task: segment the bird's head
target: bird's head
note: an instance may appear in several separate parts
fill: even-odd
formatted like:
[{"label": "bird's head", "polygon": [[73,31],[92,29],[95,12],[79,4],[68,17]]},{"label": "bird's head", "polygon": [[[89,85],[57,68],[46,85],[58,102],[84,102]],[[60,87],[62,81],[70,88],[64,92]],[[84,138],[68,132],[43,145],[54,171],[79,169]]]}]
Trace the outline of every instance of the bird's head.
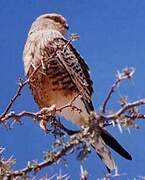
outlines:
[{"label": "bird's head", "polygon": [[39,30],[54,29],[58,31],[63,35],[65,35],[69,27],[68,26],[66,19],[61,15],[54,13],[46,13],[48,14],[44,14],[40,16],[37,18],[36,19],[33,23],[30,30],[29,34]]}]

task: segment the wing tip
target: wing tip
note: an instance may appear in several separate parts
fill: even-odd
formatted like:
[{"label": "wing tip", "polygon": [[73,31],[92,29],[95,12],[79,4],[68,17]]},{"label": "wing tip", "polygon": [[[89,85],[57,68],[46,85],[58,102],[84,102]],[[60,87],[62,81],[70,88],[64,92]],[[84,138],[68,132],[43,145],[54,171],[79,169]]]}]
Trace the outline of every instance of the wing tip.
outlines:
[{"label": "wing tip", "polygon": [[132,156],[125,150],[113,136],[105,130],[102,130],[101,136],[106,144],[114,150],[123,157],[128,160],[132,160]]},{"label": "wing tip", "polygon": [[128,160],[132,160],[132,156],[127,152],[126,160],[127,159]]}]

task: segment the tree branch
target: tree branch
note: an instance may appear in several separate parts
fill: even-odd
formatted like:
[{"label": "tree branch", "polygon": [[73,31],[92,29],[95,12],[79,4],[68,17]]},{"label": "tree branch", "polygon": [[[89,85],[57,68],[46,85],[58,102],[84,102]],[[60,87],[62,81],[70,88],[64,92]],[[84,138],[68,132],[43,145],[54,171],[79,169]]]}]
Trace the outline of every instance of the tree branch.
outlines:
[{"label": "tree branch", "polygon": [[102,106],[102,113],[105,113],[106,112],[106,108],[107,104],[109,101],[112,95],[115,90],[123,80],[127,79],[131,79],[134,73],[135,72],[133,68],[126,68],[121,72],[123,73],[118,72],[117,75],[117,77],[111,88],[108,93],[106,97]]},{"label": "tree branch", "polygon": [[14,103],[18,97],[19,96],[21,95],[21,92],[23,88],[27,83],[27,79],[26,81],[21,80],[20,79],[18,88],[15,94],[10,101],[7,106],[3,113],[0,115],[0,120],[6,116],[6,115],[9,111]]},{"label": "tree branch", "polygon": [[56,153],[51,152],[50,155],[48,159],[37,164],[28,165],[28,166],[20,170],[12,172],[11,173],[6,176],[11,179],[19,176],[26,176],[28,173],[33,172],[35,173],[46,167],[48,167],[56,162],[61,158],[66,155],[68,151],[69,151],[74,147],[80,143],[81,143],[84,138],[88,137],[89,133],[89,131],[85,131],[78,133],[74,135],[70,139],[70,141],[65,144],[61,151],[60,151]]},{"label": "tree branch", "polygon": [[[112,114],[108,115],[100,114],[100,118],[101,117],[106,120],[116,120],[117,119],[122,115],[127,112],[131,109],[135,107],[142,106],[140,105],[145,105],[145,99],[142,99],[135,101],[131,103],[128,103],[121,108],[116,112]],[[140,118],[145,118],[145,115],[141,115],[141,113],[138,117],[137,115],[133,117]]]}]

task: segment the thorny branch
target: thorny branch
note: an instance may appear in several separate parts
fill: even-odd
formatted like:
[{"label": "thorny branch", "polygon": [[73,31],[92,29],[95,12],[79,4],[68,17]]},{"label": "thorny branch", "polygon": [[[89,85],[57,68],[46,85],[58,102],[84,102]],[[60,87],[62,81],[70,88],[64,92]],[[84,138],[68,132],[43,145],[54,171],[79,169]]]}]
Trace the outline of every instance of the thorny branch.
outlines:
[{"label": "thorny branch", "polygon": [[76,146],[77,145],[82,142],[82,139],[86,138],[88,136],[89,132],[85,131],[86,132],[81,132],[74,135],[70,138],[70,141],[65,144],[61,151],[60,151],[56,153],[51,152],[50,156],[49,154],[47,158],[47,159],[39,163],[35,164],[29,165],[26,167],[20,170],[16,171],[13,172],[7,175],[7,177],[12,178],[14,178],[18,176],[23,176],[30,172],[37,172],[41,170],[41,169],[49,166],[56,162],[61,158],[66,155],[66,153]]},{"label": "thorny branch", "polygon": [[130,69],[125,69],[122,73],[118,74],[117,79],[113,85],[112,86],[104,102],[103,107],[104,110],[100,113],[97,113],[97,115],[96,119],[92,122],[89,124],[91,125],[89,129],[80,132],[76,131],[71,131],[64,127],[62,123],[55,118],[54,118],[58,111],[61,111],[66,108],[72,108],[81,113],[81,109],[79,109],[73,105],[73,103],[79,95],[79,93],[73,100],[72,98],[71,102],[60,108],[56,108],[54,105],[48,108],[48,107],[43,108],[39,111],[37,112],[33,112],[23,111],[19,113],[11,112],[13,111],[9,112],[9,111],[17,97],[18,97],[22,89],[25,85],[25,81],[21,81],[21,83],[19,86],[15,96],[12,99],[7,107],[5,111],[0,117],[0,122],[2,123],[8,121],[9,119],[13,119],[17,122],[20,122],[23,117],[27,117],[31,118],[40,122],[40,126],[46,133],[47,129],[47,123],[51,124],[54,128],[59,128],[64,131],[69,135],[75,134],[71,136],[69,142],[66,142],[61,150],[56,153],[51,152],[51,156],[46,160],[42,161],[42,162],[30,165],[20,170],[11,172],[8,172],[7,177],[10,179],[20,176],[26,176],[28,173],[33,172],[37,172],[41,170],[42,168],[47,167],[58,161],[60,159],[67,154],[67,152],[74,148],[78,144],[82,143],[83,139],[85,142],[86,140],[84,139],[89,137],[93,126],[93,130],[97,125],[98,127],[98,122],[99,120],[103,120],[104,124],[109,121],[113,121],[118,124],[120,124],[124,126],[124,122],[127,127],[129,126],[136,127],[132,125],[134,120],[139,119],[145,119],[145,114],[142,114],[139,112],[137,107],[142,106],[140,105],[145,105],[145,99],[140,99],[131,103],[130,103],[126,100],[128,99],[122,98],[121,107],[118,111],[114,112],[111,114],[107,114],[105,109],[107,104],[111,97],[115,89],[121,81],[128,78],[132,78],[134,71]]},{"label": "thorny branch", "polygon": [[21,95],[21,92],[23,88],[27,83],[27,81],[20,80],[19,83],[18,89],[17,90],[15,94],[10,101],[7,106],[3,113],[0,115],[0,120],[1,122],[1,118],[2,120],[7,114],[16,100],[18,97],[19,96]]},{"label": "thorny branch", "polygon": [[125,68],[122,73],[118,72],[117,73],[117,77],[111,88],[108,93],[103,104],[102,108],[102,112],[104,113],[106,112],[106,108],[107,104],[109,101],[112,95],[115,90],[123,80],[127,79],[131,79],[134,73],[135,72],[133,68]]},{"label": "thorny branch", "polygon": [[17,122],[21,122],[21,119],[24,117],[28,117],[34,119],[34,121],[36,121],[40,122],[40,126],[47,134],[49,131],[46,126],[47,126],[47,123],[51,123],[52,126],[56,128],[58,128],[62,130],[68,134],[69,135],[71,135],[78,132],[79,131],[75,131],[67,129],[62,123],[55,118],[55,115],[57,112],[69,107],[74,109],[75,107],[76,109],[76,110],[80,111],[79,109],[74,106],[73,106],[70,104],[67,105],[61,108],[56,109],[55,106],[52,106],[48,108],[43,108],[39,111],[37,112],[33,112],[23,111],[19,113],[16,113],[12,111],[9,113],[5,115],[6,116],[0,119],[0,123],[4,123],[10,119],[14,119],[13,123],[12,123],[11,127]]},{"label": "thorny branch", "polygon": [[[28,79],[19,81],[19,85],[15,94],[10,101],[5,109],[0,116],[0,123],[7,123],[10,119],[14,120],[13,123],[17,122],[21,122],[21,118],[28,117],[33,119],[36,121],[40,122],[40,127],[46,132],[51,131],[47,128],[47,124],[51,125],[54,129],[58,129],[63,131],[72,136],[69,137],[69,141],[64,143],[62,149],[54,153],[54,151],[50,152],[50,157],[39,163],[31,164],[20,170],[16,171],[7,170],[14,162],[10,159],[6,161],[0,158],[0,171],[2,167],[6,173],[7,179],[13,179],[20,176],[27,176],[27,174],[31,172],[35,172],[35,173],[39,171],[43,168],[47,167],[53,164],[59,160],[64,156],[77,145],[83,142],[86,142],[90,136],[90,131],[92,131],[92,126],[94,130],[98,126],[99,122],[103,123],[104,125],[109,122],[113,122],[127,127],[131,126],[134,127],[134,120],[139,119],[145,119],[145,114],[139,113],[138,107],[145,105],[145,99],[140,99],[131,103],[124,98],[122,98],[121,106],[119,110],[110,114],[106,109],[107,105],[113,94],[123,80],[127,79],[131,79],[134,73],[134,68],[126,68],[120,73],[118,72],[116,79],[109,91],[103,103],[101,112],[97,112],[97,117],[93,118],[93,122],[91,121],[90,126],[87,130],[85,129],[81,131],[72,131],[68,129],[55,117],[57,113],[67,108],[71,108],[81,113],[81,109],[73,105],[73,103],[80,94],[79,94],[67,104],[62,107],[58,108],[54,105],[50,107],[46,107],[37,112],[32,112],[24,111],[17,113],[13,111],[10,111],[17,98],[21,95],[22,90],[27,83],[31,81],[34,77],[35,73],[43,66],[43,62],[36,67],[35,67],[33,72]],[[73,39],[72,37],[67,43],[62,50],[66,51],[65,49]],[[46,60],[52,59],[57,53],[57,49],[55,49],[54,54]],[[6,163],[9,163],[7,168]],[[0,153],[1,156],[1,150]],[[86,176],[87,178],[87,173]]]}]

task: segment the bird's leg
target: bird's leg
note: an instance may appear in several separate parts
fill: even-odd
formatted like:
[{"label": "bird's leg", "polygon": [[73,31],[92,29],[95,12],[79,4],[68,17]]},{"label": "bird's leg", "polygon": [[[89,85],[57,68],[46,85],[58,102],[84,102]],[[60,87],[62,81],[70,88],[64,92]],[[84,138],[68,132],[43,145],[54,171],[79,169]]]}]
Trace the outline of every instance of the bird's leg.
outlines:
[{"label": "bird's leg", "polygon": [[41,120],[40,121],[40,126],[42,130],[44,130],[45,133],[47,133],[51,130],[48,130],[47,125],[48,122],[50,122],[52,126],[56,129],[58,129],[59,127],[59,129],[64,131],[65,132],[69,135],[70,135],[70,136],[75,134],[81,131],[77,130],[71,130],[65,127],[60,121],[55,118],[55,115],[56,109],[55,105],[51,105],[53,106],[43,108],[38,112],[38,116],[39,116]]}]

